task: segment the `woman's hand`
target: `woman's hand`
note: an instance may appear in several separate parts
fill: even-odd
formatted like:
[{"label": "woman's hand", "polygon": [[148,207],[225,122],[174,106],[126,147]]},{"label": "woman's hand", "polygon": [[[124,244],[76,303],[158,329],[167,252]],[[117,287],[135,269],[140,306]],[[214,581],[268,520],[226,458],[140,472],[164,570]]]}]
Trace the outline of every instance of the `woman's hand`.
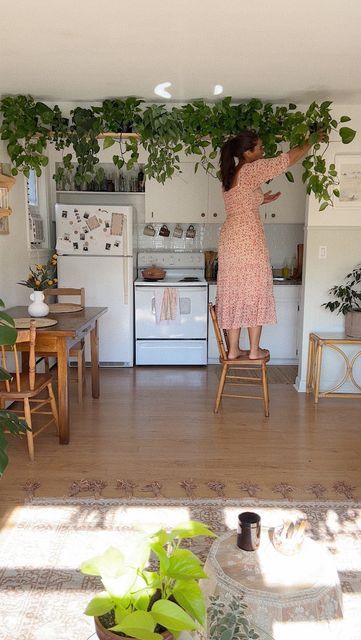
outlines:
[{"label": "woman's hand", "polygon": [[268,191],[263,194],[264,198],[262,205],[263,204],[267,204],[274,201],[280,197],[281,193],[282,192],[277,192],[273,194],[272,191]]}]

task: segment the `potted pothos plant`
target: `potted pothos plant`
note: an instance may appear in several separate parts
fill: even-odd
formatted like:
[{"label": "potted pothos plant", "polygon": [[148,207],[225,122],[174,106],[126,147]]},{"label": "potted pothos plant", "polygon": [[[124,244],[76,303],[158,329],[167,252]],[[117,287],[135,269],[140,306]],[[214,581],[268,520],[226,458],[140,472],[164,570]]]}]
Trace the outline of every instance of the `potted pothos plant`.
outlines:
[{"label": "potted pothos plant", "polygon": [[361,263],[354,267],[352,271],[345,276],[345,284],[333,286],[329,291],[333,299],[321,305],[332,312],[336,311],[345,315],[345,331],[347,336],[357,338],[361,338]]},{"label": "potted pothos plant", "polygon": [[[18,418],[16,414],[5,409],[0,408],[0,477],[2,476],[8,464],[7,448],[8,443],[4,433],[9,433],[16,436],[25,434],[28,429],[26,423]],[[14,321],[8,314],[0,310],[0,347],[4,345],[11,345],[15,343],[17,334]],[[7,380],[11,380],[11,376],[5,369],[0,366],[0,384]],[[0,298],[0,309],[4,308],[4,303]]]},{"label": "potted pothos plant", "polygon": [[101,640],[113,640],[120,637],[142,640],[170,640],[178,636],[181,631],[191,632],[202,629],[205,624],[206,610],[205,599],[199,583],[199,579],[206,578],[201,561],[190,549],[180,547],[183,540],[200,536],[215,537],[215,534],[202,523],[197,521],[188,521],[168,531],[162,529],[149,536],[140,536],[132,549],[128,544],[125,550],[110,547],[102,554],[82,563],[79,570],[86,575],[100,576],[104,590],[92,598],[85,611],[85,615],[94,616],[97,636]]}]

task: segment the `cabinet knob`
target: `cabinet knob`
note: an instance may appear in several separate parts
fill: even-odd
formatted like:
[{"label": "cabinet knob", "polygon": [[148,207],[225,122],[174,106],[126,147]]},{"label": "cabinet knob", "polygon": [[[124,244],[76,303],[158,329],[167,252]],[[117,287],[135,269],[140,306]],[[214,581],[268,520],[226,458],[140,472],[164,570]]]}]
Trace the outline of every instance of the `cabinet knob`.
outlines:
[{"label": "cabinet knob", "polygon": [[274,214],[273,212],[271,215],[272,218],[275,218],[276,216],[275,212]]},{"label": "cabinet knob", "polygon": [[215,212],[213,213],[213,217],[217,217],[218,214]]},{"label": "cabinet knob", "polygon": [[202,219],[203,218],[204,218],[206,214],[203,212],[201,214]]}]

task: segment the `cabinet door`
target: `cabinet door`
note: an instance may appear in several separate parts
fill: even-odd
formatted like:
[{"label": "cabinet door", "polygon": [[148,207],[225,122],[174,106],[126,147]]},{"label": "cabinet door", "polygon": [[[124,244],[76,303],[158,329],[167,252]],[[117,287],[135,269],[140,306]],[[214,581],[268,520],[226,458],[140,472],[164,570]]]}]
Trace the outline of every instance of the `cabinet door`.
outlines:
[{"label": "cabinet door", "polygon": [[206,222],[208,195],[208,177],[206,173],[200,170],[194,174],[194,162],[180,163],[181,173],[175,175],[166,181],[164,185],[157,182],[153,179],[146,182],[145,206],[145,214],[147,222],[168,222],[191,223]]},{"label": "cabinet door", "polygon": [[[219,363],[219,355],[217,343],[213,327],[212,321],[209,314],[208,317],[208,363]],[[215,284],[209,284],[208,295],[209,303],[215,304],[216,292],[216,288],[217,288]]]},{"label": "cabinet door", "polygon": [[274,192],[280,191],[281,195],[277,200],[265,206],[261,207],[261,218],[266,223],[304,223],[305,219],[306,195],[306,190],[305,186],[302,182],[302,176],[303,168],[301,163],[289,168],[294,178],[294,183],[290,183],[284,175],[279,176],[273,179],[270,183],[262,186],[262,190],[265,192],[271,189]]},{"label": "cabinet door", "polygon": [[[262,330],[261,341],[261,346],[270,350],[271,357],[270,364],[296,364],[298,361],[297,346],[298,326],[298,315],[300,287],[296,285],[275,285],[274,289],[277,317],[277,325],[264,325]],[[249,349],[248,336],[246,330],[242,330],[241,335],[241,348]]]},{"label": "cabinet door", "polygon": [[207,218],[207,222],[210,223],[222,224],[225,219],[225,215],[224,202],[222,190],[222,185],[220,180],[212,175],[208,175],[208,197]]}]

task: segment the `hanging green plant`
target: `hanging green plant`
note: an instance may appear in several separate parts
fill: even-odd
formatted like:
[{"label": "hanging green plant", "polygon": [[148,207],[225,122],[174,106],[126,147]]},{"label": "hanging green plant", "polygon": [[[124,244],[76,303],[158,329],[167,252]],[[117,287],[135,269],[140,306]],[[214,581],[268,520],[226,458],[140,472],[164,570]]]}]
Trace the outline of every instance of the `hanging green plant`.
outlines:
[{"label": "hanging green plant", "polygon": [[[282,143],[295,147],[309,139],[313,145],[312,153],[303,160],[303,179],[308,194],[312,193],[320,203],[320,211],[332,204],[333,197],[339,197],[337,172],[334,164],[327,165],[324,157],[330,137],[336,133],[344,144],[350,144],[357,133],[344,124],[351,120],[346,114],[337,121],[331,114],[332,101],[313,102],[306,111],[299,111],[296,104],[277,106],[254,99],[244,103],[234,104],[229,96],[211,105],[200,99],[178,106],[148,104],[136,97],[105,99],[100,106],[78,107],[71,111],[69,119],[63,117],[58,106],[51,108],[29,96],[9,96],[1,100],[2,123],[0,129],[2,139],[6,141],[14,176],[21,170],[27,177],[31,168],[39,175],[48,162],[46,150],[49,141],[64,152],[62,166],[58,167],[54,177],[59,185],[65,183],[76,166],[75,181],[78,187],[102,180],[99,164],[100,141],[103,137],[103,149],[119,144],[119,152],[113,154],[113,163],[118,168],[132,169],[139,159],[139,143],[149,155],[144,167],[145,176],[163,183],[180,169],[180,153],[199,156],[199,161],[195,163],[195,170],[202,166],[205,171],[217,174],[216,158],[225,139],[246,129],[256,129],[263,141],[267,158],[280,154]],[[318,142],[320,129],[323,133],[323,143]],[[286,177],[293,182],[292,172],[287,172]]]}]

